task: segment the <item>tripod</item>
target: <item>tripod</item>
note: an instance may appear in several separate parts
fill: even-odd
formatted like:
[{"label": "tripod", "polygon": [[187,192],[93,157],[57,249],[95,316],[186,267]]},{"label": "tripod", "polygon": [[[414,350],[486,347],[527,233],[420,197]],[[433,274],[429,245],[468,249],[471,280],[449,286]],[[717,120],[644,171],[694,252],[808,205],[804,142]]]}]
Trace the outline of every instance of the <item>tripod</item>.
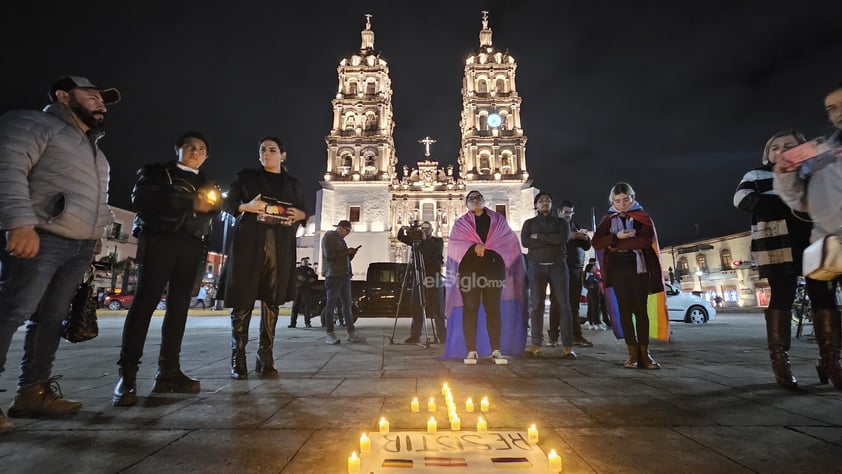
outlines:
[{"label": "tripod", "polygon": [[[413,286],[413,290],[418,296],[418,300],[423,326],[423,342],[419,339],[418,346],[425,348],[429,348],[432,342],[428,325],[430,324],[426,312],[427,300],[426,289],[423,284],[426,275],[423,256],[420,250],[420,241],[413,239],[410,250],[411,255],[409,265],[412,270]],[[403,298],[407,285],[407,281],[410,276],[410,267],[404,273],[401,285],[400,292],[396,308],[392,335],[390,338],[390,344],[394,344],[394,340],[398,319]]]}]

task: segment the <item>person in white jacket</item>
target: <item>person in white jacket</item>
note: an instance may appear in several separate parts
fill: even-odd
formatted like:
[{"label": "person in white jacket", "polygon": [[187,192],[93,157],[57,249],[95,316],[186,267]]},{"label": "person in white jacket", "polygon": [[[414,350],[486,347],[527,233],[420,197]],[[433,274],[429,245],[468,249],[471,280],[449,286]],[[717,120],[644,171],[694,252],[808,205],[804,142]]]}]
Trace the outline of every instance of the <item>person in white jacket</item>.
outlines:
[{"label": "person in white jacket", "polygon": [[[842,82],[825,96],[825,108],[829,118],[835,129],[822,146],[826,152],[806,161],[795,163],[784,156],[776,163],[773,184],[774,189],[784,202],[795,211],[808,213],[813,223],[811,243],[835,233],[842,237]],[[839,284],[838,280],[817,285],[807,285],[813,309],[813,322],[821,355],[816,366],[821,383],[827,383],[828,378],[835,388],[842,389],[842,368],[839,363],[840,351],[840,334],[842,323],[835,299],[835,284]]]}]

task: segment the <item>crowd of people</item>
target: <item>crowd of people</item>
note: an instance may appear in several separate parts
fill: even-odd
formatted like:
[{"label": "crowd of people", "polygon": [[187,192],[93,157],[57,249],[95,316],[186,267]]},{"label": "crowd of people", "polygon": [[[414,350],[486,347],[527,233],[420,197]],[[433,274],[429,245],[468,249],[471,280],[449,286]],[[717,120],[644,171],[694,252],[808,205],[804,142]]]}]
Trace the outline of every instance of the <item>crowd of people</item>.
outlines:
[{"label": "crowd of people", "polygon": [[[544,344],[545,295],[550,291],[550,315],[546,346],[560,345],[563,359],[576,360],[575,346],[593,346],[583,335],[579,321],[579,297],[587,289],[588,329],[610,329],[629,347],[625,368],[660,369],[649,351],[649,340],[669,338],[662,269],[655,226],[628,183],[619,182],[610,189],[608,211],[591,234],[573,223],[574,206],[570,200],[554,206],[552,195],[543,191],[534,196],[535,216],[524,222],[519,239],[503,215],[488,208],[479,190],[466,193],[464,214],[452,223],[447,250],[429,222],[420,223],[418,229],[400,228],[398,239],[413,248],[413,320],[406,343],[419,343],[428,317],[434,321],[433,340],[443,344],[443,355],[474,366],[483,356],[498,364],[507,364],[511,355],[541,356]],[[173,157],[140,168],[130,199],[137,213],[132,233],[138,238],[138,284],[124,324],[112,405],[125,408],[137,404],[137,376],[152,315],[166,287],[167,299],[153,392],[198,393],[202,384],[181,370],[180,355],[191,298],[203,306],[218,297],[231,312],[231,379],[249,378],[246,350],[252,310],[260,299],[260,328],[254,368],[263,377],[277,374],[273,350],[280,305],[294,300],[290,328],[296,327],[298,313],[303,312],[306,327],[311,327],[311,287],[318,277],[306,260],[296,268],[295,230],[307,218],[298,180],[286,170],[287,153],[279,137],[267,136],[257,141],[259,165],[239,171],[225,198],[216,182],[200,170],[210,155],[210,142],[202,133],[187,130],[174,140]],[[10,417],[58,417],[78,412],[82,403],[63,397],[52,369],[67,308],[112,217],[108,202],[109,164],[98,144],[108,108],[121,99],[117,89],[97,87],[86,78],[66,75],[53,83],[49,91],[50,104],[42,111],[14,111],[0,117],[0,233],[3,278],[0,282],[0,369],[2,373],[14,332],[27,323],[17,391],[8,412]],[[805,247],[842,230],[842,83],[825,97],[826,111],[836,130],[822,142],[819,158],[797,161],[786,152],[808,140],[792,129],[772,135],[764,149],[760,167],[746,173],[734,197],[734,205],[752,215],[752,251],[762,276],[769,280],[773,298],[765,312],[769,352],[776,381],[788,389],[798,388],[789,364],[790,332],[789,313]],[[341,220],[321,240],[325,295],[324,343],[339,344],[333,314],[338,311],[350,344],[367,342],[355,327],[351,291],[352,261],[360,247],[349,247],[345,240],[354,228],[349,220]],[[834,282],[807,278],[820,357],[815,368],[821,381],[842,389],[840,357],[840,314],[834,298]],[[217,293],[210,296],[201,281],[213,219],[222,211],[235,217],[234,235]],[[12,422],[0,410],[0,432],[12,429]],[[586,251],[593,247],[598,257],[585,264]]]}]

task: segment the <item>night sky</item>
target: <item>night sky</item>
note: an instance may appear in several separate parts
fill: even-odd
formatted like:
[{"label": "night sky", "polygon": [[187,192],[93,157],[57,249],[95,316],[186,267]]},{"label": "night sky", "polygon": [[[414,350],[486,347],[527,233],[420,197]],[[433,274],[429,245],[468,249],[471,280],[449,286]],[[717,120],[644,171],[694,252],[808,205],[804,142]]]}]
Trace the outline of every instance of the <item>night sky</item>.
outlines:
[{"label": "night sky", "polygon": [[744,172],[759,164],[764,141],[779,129],[798,128],[811,137],[829,133],[822,99],[842,78],[842,1],[587,2],[557,1],[424,1],[295,2],[246,0],[239,2],[15,2],[0,17],[0,111],[44,107],[48,85],[61,74],[85,75],[98,85],[120,88],[124,100],[108,110],[108,135],[99,143],[111,161],[111,204],[130,209],[129,195],[136,169],[144,163],[172,159],[172,142],[183,130],[196,129],[210,137],[211,153],[203,168],[225,188],[240,168],[258,166],[257,141],[263,135],[279,135],[288,149],[288,169],[303,183],[311,213],[326,159],[324,138],[332,126],[331,100],[337,91],[337,61],[359,49],[365,14],[371,12],[376,48],[390,64],[398,167],[424,159],[418,139],[428,134],[438,140],[431,152],[443,165],[457,162],[460,136],[461,87],[465,57],[477,49],[482,10],[489,10],[494,46],[515,56],[524,130],[527,136],[527,166],[536,187],[576,202],[579,225],[589,224],[591,206],[603,215],[610,187],[619,180],[630,182],[658,227],[662,245],[748,230],[749,217],[732,207],[732,194]]}]

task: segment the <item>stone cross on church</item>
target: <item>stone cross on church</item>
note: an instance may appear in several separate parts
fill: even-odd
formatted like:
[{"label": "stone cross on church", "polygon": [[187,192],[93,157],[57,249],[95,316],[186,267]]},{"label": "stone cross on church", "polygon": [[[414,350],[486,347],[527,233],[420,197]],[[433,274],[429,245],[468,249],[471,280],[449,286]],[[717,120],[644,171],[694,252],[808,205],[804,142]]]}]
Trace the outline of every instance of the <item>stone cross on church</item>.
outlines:
[{"label": "stone cross on church", "polygon": [[429,158],[431,156],[430,153],[430,145],[435,143],[438,141],[428,136],[427,136],[417,142],[425,145],[425,157]]}]

